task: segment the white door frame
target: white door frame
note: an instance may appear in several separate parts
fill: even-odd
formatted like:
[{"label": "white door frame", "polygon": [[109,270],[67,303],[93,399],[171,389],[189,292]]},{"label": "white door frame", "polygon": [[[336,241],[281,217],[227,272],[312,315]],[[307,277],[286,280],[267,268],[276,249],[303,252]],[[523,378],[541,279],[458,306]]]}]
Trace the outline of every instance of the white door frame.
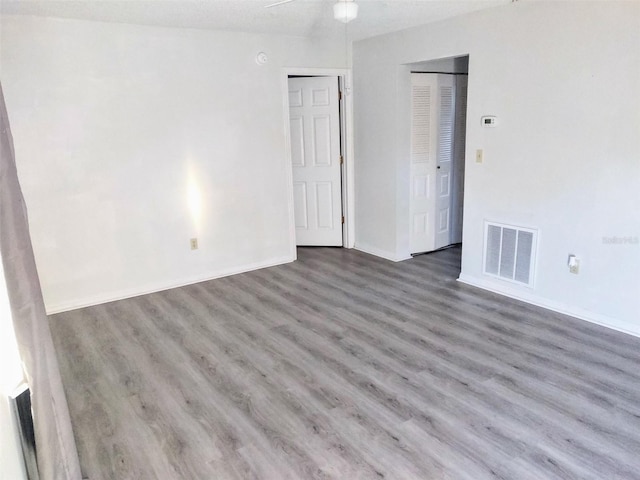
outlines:
[{"label": "white door frame", "polygon": [[294,208],[293,177],[291,153],[289,108],[288,93],[288,77],[297,75],[302,76],[333,76],[338,77],[341,90],[343,94],[340,106],[341,122],[341,141],[344,160],[342,167],[342,209],[345,219],[343,230],[343,248],[353,248],[355,243],[355,213],[354,202],[355,198],[354,165],[353,116],[353,102],[351,92],[351,69],[302,68],[288,67],[282,69],[282,76],[283,108],[285,123],[284,127],[286,151],[288,200],[289,214],[289,234],[292,247],[292,258],[297,259]]}]

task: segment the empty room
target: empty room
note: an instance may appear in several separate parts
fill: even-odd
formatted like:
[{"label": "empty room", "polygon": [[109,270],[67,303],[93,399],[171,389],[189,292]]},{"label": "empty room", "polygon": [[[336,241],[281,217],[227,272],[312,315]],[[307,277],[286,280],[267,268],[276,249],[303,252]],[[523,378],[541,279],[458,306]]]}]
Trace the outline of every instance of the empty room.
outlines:
[{"label": "empty room", "polygon": [[640,479],[640,1],[607,0],[0,0],[0,398],[0,479],[91,479],[362,479],[453,480]]}]

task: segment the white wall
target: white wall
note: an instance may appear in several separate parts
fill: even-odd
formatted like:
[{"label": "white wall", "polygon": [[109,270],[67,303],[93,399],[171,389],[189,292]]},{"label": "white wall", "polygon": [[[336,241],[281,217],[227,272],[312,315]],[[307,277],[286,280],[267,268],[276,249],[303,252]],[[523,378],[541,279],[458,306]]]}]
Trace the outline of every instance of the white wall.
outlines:
[{"label": "white wall", "polygon": [[[283,75],[285,67],[345,68],[344,40],[326,41],[237,33],[149,27],[34,17],[4,16],[2,22],[0,61],[5,96],[15,142],[18,171],[29,211],[31,233],[47,310],[51,312],[147,292],[240,271],[294,260],[295,248],[290,231],[290,203],[285,142]],[[269,64],[259,67],[254,60],[259,50],[269,54]],[[189,238],[199,239],[199,249],[191,252]]]},{"label": "white wall", "polygon": [[[470,54],[462,280],[632,333],[640,334],[640,243],[604,244],[603,237],[640,237],[640,54],[640,2],[520,2],[360,42],[354,46],[354,95],[356,154],[356,247],[397,260],[408,257],[409,207],[409,69],[405,64]],[[532,289],[484,277],[482,271],[483,225],[484,219],[540,229],[536,283]],[[568,253],[577,254],[582,261],[580,275],[570,274],[566,265]],[[497,115],[500,123],[494,130],[480,127],[481,115]],[[475,164],[475,149],[484,148],[485,163]]]}]

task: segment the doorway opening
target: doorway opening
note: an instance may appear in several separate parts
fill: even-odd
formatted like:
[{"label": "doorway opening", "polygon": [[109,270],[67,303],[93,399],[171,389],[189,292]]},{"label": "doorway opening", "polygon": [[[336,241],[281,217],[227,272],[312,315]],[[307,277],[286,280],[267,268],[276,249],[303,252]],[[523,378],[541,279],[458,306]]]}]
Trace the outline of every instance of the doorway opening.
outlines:
[{"label": "doorway opening", "polygon": [[349,173],[348,122],[349,104],[347,100],[347,73],[340,71],[325,72],[311,71],[286,72],[287,89],[286,104],[289,163],[291,174],[292,230],[294,247],[303,246],[319,246],[352,247],[353,237],[350,225],[352,204],[349,200],[353,190]]},{"label": "doorway opening", "polygon": [[468,72],[469,56],[462,56],[422,62],[409,65],[411,78],[411,153],[410,176],[410,255],[416,256],[462,245],[466,133]]}]

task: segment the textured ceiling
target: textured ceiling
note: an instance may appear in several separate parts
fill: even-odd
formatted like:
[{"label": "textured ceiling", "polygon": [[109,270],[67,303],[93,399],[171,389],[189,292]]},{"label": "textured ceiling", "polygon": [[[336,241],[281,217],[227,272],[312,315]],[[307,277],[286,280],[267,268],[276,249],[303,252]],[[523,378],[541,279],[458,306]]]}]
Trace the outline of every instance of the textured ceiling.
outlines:
[{"label": "textured ceiling", "polygon": [[358,18],[346,26],[333,19],[332,10],[333,0],[297,0],[269,9],[263,7],[276,0],[64,0],[0,0],[0,13],[46,16],[158,26],[226,30],[314,37],[341,35],[346,31],[350,38],[358,40],[431,22],[485,8],[508,4],[512,0],[358,0],[359,8]]}]

